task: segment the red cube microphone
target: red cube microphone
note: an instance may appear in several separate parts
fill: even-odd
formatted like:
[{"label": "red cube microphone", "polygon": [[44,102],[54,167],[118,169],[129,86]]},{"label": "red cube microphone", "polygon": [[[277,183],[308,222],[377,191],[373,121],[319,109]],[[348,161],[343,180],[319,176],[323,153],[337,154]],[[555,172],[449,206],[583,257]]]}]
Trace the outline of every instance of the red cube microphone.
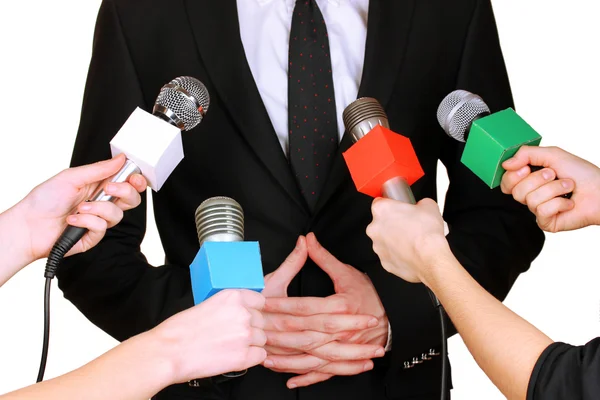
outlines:
[{"label": "red cube microphone", "polygon": [[[387,115],[378,101],[373,98],[360,98],[349,105],[343,112],[343,119],[346,130],[350,133],[354,144],[343,155],[353,180],[358,191],[372,197],[384,197],[412,204],[417,204],[410,186],[425,175],[409,138],[405,137],[390,130]],[[428,293],[439,313],[442,343],[442,351],[441,398],[446,399],[446,378],[448,367],[446,323],[445,313],[441,304],[433,292],[428,289]],[[444,223],[445,234],[448,234],[448,225]]]},{"label": "red cube microphone", "polygon": [[343,119],[346,130],[350,133],[354,144],[343,155],[353,180],[358,191],[372,197],[384,197],[409,203],[415,204],[416,202],[410,186],[425,175],[409,138],[405,137],[390,130],[387,115],[377,100],[373,98],[360,98],[349,105],[343,112]]}]

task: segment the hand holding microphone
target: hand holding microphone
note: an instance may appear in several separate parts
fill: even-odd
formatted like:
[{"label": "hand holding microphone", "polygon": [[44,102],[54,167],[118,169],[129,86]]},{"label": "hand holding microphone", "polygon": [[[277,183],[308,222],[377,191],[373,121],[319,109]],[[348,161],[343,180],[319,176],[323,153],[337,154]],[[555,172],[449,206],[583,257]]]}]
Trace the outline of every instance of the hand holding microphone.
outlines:
[{"label": "hand holding microphone", "polygon": [[[107,190],[117,201],[113,202],[84,202],[96,189],[99,182],[116,173],[124,165],[125,157],[121,155],[112,159],[81,167],[66,169],[35,188],[20,202],[3,214],[0,232],[0,241],[6,248],[6,254],[10,248],[10,258],[4,258],[8,267],[0,269],[0,286],[19,270],[34,261],[48,256],[53,244],[65,228],[67,223],[86,229],[87,233],[74,245],[67,255],[71,255],[89,250],[101,240],[107,229],[117,224],[122,218],[123,212],[139,205],[141,198],[138,192],[145,190],[146,182],[142,175],[132,175],[127,182],[112,184]],[[72,215],[74,208],[78,211],[78,215]]]},{"label": "hand holding microphone", "polygon": [[439,254],[441,249],[450,250],[444,233],[444,222],[437,203],[430,199],[424,199],[413,205],[393,201],[386,199],[376,199],[372,206],[373,221],[367,226],[367,234],[373,241],[373,249],[380,259],[384,269],[408,282],[416,283],[425,282],[429,269],[435,266],[435,257]]},{"label": "hand holding microphone", "polygon": [[262,363],[267,355],[264,346],[267,340],[264,330],[264,319],[261,312],[265,304],[265,298],[261,294],[247,290],[224,290],[200,304],[173,316],[154,329],[154,333],[163,343],[174,372],[169,384],[186,382],[196,378],[204,378],[246,369]]},{"label": "hand holding microphone", "polygon": [[[191,77],[178,77],[163,86],[157,99],[151,115],[137,107],[111,142],[111,150],[114,155],[125,153],[127,160],[121,169],[111,178],[101,184],[96,192],[88,201],[113,201],[117,199],[105,191],[106,184],[124,182],[133,174],[142,174],[154,190],[158,191],[175,168],[183,158],[183,149],[180,130],[190,130],[200,123],[208,109],[210,100],[208,92],[201,82]],[[54,277],[61,259],[86,233],[88,229],[70,225],[64,231],[51,251],[46,268],[45,277],[50,279]]]},{"label": "hand holding microphone", "polygon": [[[503,163],[503,167],[507,170],[501,182],[501,188],[504,193],[513,195],[516,200],[525,205],[536,215],[538,224],[545,231],[554,232],[578,229],[587,226],[600,224],[600,169],[589,162],[556,147],[535,147],[523,146],[514,156]],[[544,170],[537,172],[530,172],[528,165],[544,165]],[[576,188],[571,199],[563,198],[564,193],[571,193]],[[555,180],[556,175],[562,177]]]}]

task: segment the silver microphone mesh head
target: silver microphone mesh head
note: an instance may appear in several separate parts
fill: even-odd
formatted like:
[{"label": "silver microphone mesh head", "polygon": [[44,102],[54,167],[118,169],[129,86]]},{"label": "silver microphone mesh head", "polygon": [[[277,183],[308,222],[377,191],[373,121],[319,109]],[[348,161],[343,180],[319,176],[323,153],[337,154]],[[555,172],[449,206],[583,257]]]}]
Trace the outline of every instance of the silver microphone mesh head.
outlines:
[{"label": "silver microphone mesh head", "polygon": [[365,97],[356,100],[346,107],[343,113],[343,121],[346,129],[351,135],[354,143],[358,141],[373,129],[377,124],[389,129],[389,122],[386,114],[383,108],[376,99]]},{"label": "silver microphone mesh head", "polygon": [[469,127],[475,119],[483,114],[490,114],[489,108],[483,100],[479,96],[464,90],[456,90],[446,96],[439,106],[437,113],[437,118],[440,125],[447,134],[458,141],[465,142]]},{"label": "silver microphone mesh head", "polygon": [[233,199],[226,197],[214,197],[206,200],[195,210],[195,218],[198,237],[201,246],[205,241],[214,242],[231,242],[244,240],[244,215],[241,205]]},{"label": "silver microphone mesh head", "polygon": [[201,122],[209,107],[210,99],[208,91],[202,82],[193,77],[183,76],[174,79],[170,82],[162,87],[158,97],[156,100],[153,112],[155,114],[159,113],[166,117],[169,121],[183,130],[189,131],[195,127]]}]

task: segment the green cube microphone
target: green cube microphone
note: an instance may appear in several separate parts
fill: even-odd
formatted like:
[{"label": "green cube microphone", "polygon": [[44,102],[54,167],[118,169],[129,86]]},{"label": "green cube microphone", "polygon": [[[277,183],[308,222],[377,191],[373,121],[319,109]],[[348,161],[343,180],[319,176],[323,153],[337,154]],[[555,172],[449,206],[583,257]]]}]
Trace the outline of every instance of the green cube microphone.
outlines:
[{"label": "green cube microphone", "polygon": [[[483,181],[488,186],[492,189],[498,187],[505,172],[502,163],[515,155],[522,145],[538,146],[542,138],[532,127],[511,108],[492,113],[486,103],[477,95],[464,90],[456,90],[451,93],[440,103],[437,113],[438,122],[444,131],[451,137],[466,144],[460,161]],[[530,166],[532,172],[538,171],[544,167]],[[566,198],[572,197],[570,193],[562,196]]]}]

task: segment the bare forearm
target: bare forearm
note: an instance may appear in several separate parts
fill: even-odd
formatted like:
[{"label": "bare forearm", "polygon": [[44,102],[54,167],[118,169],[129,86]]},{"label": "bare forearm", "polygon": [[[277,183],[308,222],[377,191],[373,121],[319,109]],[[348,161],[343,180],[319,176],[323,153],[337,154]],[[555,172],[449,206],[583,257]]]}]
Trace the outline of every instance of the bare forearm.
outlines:
[{"label": "bare forearm", "polygon": [[462,267],[447,249],[436,261],[436,266],[429,269],[423,279],[426,285],[434,291],[478,364],[493,382],[509,400],[525,399],[530,376],[537,360],[545,348],[552,343],[551,339],[505,306],[481,287]]},{"label": "bare forearm", "polygon": [[24,220],[21,216],[20,206],[17,205],[1,214],[0,215],[0,287],[20,270],[29,264],[34,261],[30,255],[29,249],[30,239],[24,227]]},{"label": "bare forearm", "polygon": [[172,367],[167,358],[163,356],[164,351],[163,347],[153,336],[153,332],[147,332],[125,342],[88,364],[68,374],[1,396],[0,400],[40,399],[53,400],[85,399],[90,400],[146,400],[171,383]]}]

